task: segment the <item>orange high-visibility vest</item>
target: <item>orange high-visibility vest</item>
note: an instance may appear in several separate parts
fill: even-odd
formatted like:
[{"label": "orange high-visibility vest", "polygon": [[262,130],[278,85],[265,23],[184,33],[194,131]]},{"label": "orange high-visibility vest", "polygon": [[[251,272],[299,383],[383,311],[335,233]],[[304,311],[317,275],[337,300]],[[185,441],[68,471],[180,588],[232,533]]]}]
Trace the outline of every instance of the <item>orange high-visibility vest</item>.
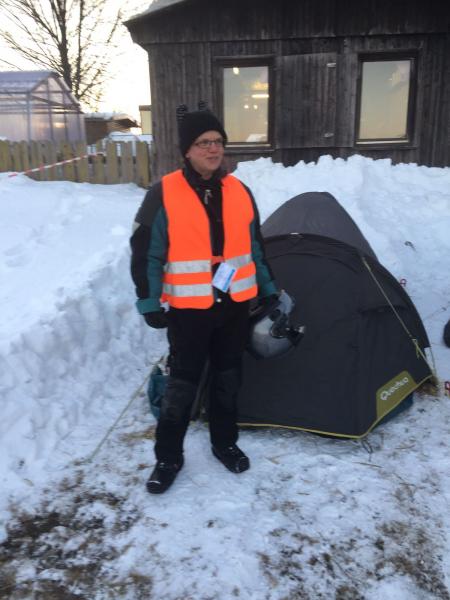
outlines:
[{"label": "orange high-visibility vest", "polygon": [[[185,179],[181,169],[162,177],[163,202],[168,220],[168,238],[169,242],[167,262],[164,268],[162,302],[167,301],[171,307],[205,309],[211,307],[214,301],[212,283],[212,265],[219,260],[212,254],[209,219],[206,210],[198,196]],[[219,258],[237,269],[230,286],[229,292],[233,300],[239,302],[253,298],[257,295],[256,268],[252,258],[250,225],[255,216],[251,199],[241,182],[231,175],[227,175],[222,181],[222,204],[224,235],[223,257]]]}]

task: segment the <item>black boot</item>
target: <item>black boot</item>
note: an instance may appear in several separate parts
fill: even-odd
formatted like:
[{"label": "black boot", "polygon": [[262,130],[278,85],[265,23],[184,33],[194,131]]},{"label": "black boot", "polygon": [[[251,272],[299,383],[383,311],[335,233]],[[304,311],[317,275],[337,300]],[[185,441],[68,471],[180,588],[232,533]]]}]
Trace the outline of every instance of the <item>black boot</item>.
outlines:
[{"label": "black boot", "polygon": [[227,447],[221,448],[212,446],[212,452],[224,465],[228,469],[234,473],[240,473],[246,471],[250,466],[249,458],[244,454],[236,444],[234,444]]},{"label": "black boot", "polygon": [[156,494],[164,493],[172,484],[183,465],[183,457],[179,463],[169,463],[161,461],[158,461],[153,470],[146,484],[147,489],[149,493]]},{"label": "black boot", "polygon": [[172,484],[183,465],[183,442],[187,428],[189,424],[191,408],[196,394],[196,384],[183,380],[169,377],[165,393],[161,405],[161,411],[156,430],[155,454],[157,462],[146,485],[148,491],[153,494],[165,492]]},{"label": "black boot", "polygon": [[211,378],[208,415],[211,443],[214,448],[225,448],[233,445],[237,442],[238,436],[238,430],[236,422],[236,406],[237,396],[241,382],[241,372],[240,368],[235,368],[224,371],[213,370]]},{"label": "black boot", "polygon": [[236,401],[241,382],[241,369],[238,367],[224,371],[213,371],[212,376],[210,392],[209,421],[212,450],[213,454],[223,463],[226,468],[235,473],[240,473],[248,469],[250,465],[248,457],[240,450],[236,444],[238,437],[238,430],[236,422]]}]

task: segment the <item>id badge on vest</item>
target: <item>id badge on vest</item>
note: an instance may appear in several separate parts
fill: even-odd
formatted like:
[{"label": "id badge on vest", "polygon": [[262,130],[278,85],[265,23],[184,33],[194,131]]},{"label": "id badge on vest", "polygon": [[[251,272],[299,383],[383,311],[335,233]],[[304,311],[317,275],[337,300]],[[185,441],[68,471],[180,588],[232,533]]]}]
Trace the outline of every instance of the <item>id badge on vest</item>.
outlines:
[{"label": "id badge on vest", "polygon": [[225,262],[221,262],[216,272],[212,281],[212,285],[223,292],[228,292],[231,282],[237,270],[236,268],[232,266]]}]

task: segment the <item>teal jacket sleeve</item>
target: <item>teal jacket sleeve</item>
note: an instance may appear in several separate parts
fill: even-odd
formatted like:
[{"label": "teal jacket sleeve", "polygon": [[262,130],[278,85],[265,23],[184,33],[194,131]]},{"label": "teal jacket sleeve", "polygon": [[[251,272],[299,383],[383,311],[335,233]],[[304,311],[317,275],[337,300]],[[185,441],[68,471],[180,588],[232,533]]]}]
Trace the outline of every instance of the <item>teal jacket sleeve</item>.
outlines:
[{"label": "teal jacket sleeve", "polygon": [[131,273],[135,286],[138,299],[136,305],[139,313],[144,314],[161,310],[160,300],[162,289],[163,270],[167,259],[168,244],[167,217],[162,200],[162,187],[160,182],[150,188],[146,195],[142,204],[137,213],[130,242],[131,248]]},{"label": "teal jacket sleeve", "polygon": [[249,188],[245,186],[249,194],[252,201],[254,212],[254,218],[251,224],[251,241],[252,257],[256,267],[256,277],[258,288],[258,296],[262,298],[277,293],[277,287],[274,280],[274,276],[265,256],[264,243],[260,229],[260,221],[259,212],[253,195]]}]

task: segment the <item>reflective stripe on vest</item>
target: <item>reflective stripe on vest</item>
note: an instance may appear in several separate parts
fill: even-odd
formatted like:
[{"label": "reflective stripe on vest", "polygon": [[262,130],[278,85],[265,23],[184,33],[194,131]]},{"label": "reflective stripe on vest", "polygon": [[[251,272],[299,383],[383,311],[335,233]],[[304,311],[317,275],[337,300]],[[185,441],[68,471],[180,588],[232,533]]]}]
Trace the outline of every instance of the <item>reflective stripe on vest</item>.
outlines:
[{"label": "reflective stripe on vest", "polygon": [[163,283],[163,292],[167,295],[176,297],[183,298],[190,296],[207,296],[210,292],[211,287],[209,284],[197,285],[175,285]]},{"label": "reflective stripe on vest", "polygon": [[238,256],[231,258],[230,258],[225,261],[233,267],[237,269],[247,265],[251,263],[252,259],[251,255],[249,254],[245,254],[247,255]]},{"label": "reflective stripe on vest", "polygon": [[166,263],[164,269],[166,273],[171,273],[178,274],[187,273],[210,272],[211,266],[211,261],[207,260],[196,260],[192,261],[177,261]]},{"label": "reflective stripe on vest", "polygon": [[254,275],[251,276],[237,281],[232,281],[230,287],[230,289],[231,293],[236,292],[241,292],[246,290],[254,285],[255,285],[256,280]]},{"label": "reflective stripe on vest", "polygon": [[[197,195],[187,182],[181,171],[177,171],[162,178],[163,194],[163,201],[168,220],[168,229],[169,245],[167,262],[164,268],[162,300],[177,308],[208,308],[213,304],[212,275],[212,265],[222,261],[222,257],[212,257],[209,219],[205,209]],[[257,293],[256,276],[256,268],[251,256],[251,241],[250,224],[254,218],[253,206],[250,197],[242,184],[232,176],[226,176],[222,181],[224,238],[223,261],[237,269],[230,286],[230,294],[234,301],[242,301],[255,297]]]}]

